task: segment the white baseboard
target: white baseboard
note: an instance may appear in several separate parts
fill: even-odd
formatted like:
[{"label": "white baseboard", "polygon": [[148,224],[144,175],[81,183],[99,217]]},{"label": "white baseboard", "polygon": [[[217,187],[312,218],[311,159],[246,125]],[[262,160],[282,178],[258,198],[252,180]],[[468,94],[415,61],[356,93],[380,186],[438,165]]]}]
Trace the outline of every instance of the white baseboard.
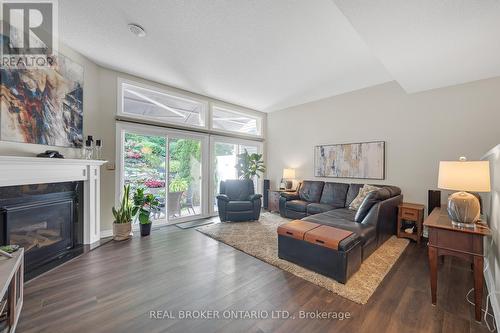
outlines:
[{"label": "white baseboard", "polygon": [[101,239],[102,238],[105,238],[113,236],[113,230],[111,229],[107,230],[102,230],[100,234]]},{"label": "white baseboard", "polygon": [[[498,301],[498,294],[495,295],[495,294],[490,297],[490,302],[493,312],[497,326],[500,322],[500,305]],[[485,279],[488,290],[488,293],[495,290],[495,282],[491,273],[490,269],[487,269],[484,275],[485,275]]]}]

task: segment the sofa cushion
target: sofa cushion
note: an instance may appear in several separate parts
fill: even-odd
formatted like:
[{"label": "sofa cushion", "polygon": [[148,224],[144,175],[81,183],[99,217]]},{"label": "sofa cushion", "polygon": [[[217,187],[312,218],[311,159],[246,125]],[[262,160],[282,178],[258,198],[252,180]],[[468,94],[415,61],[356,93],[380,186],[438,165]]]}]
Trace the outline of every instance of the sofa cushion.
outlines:
[{"label": "sofa cushion", "polygon": [[349,189],[349,184],[328,182],[324,186],[320,201],[321,204],[325,204],[330,205],[336,208],[345,207],[346,196]]},{"label": "sofa cushion", "polygon": [[229,211],[242,211],[253,210],[253,203],[250,201],[229,201],[226,206],[226,210]]},{"label": "sofa cushion", "polygon": [[310,215],[321,213],[334,209],[336,208],[332,206],[327,204],[316,203],[312,203],[307,206],[307,213]]},{"label": "sofa cushion", "polygon": [[299,196],[301,200],[309,202],[319,202],[322,192],[324,184],[324,182],[320,181],[303,181],[298,192],[299,192]]},{"label": "sofa cushion", "polygon": [[357,210],[360,206],[365,198],[370,192],[378,190],[380,188],[371,185],[365,184],[359,191],[358,195],[356,197],[351,203],[348,208],[352,210]]},{"label": "sofa cushion", "polygon": [[331,219],[340,219],[352,222],[354,222],[354,220],[356,212],[348,209],[346,208],[340,208],[342,209],[337,209],[329,211],[323,213],[325,217],[329,217]]},{"label": "sofa cushion", "polygon": [[352,202],[356,197],[358,195],[359,191],[364,185],[365,184],[350,184],[349,187],[348,193],[347,193],[345,205],[344,207],[348,208]]},{"label": "sofa cushion", "polygon": [[384,188],[379,188],[378,190],[372,191],[367,194],[360,206],[356,212],[355,218],[355,222],[362,222],[372,207],[377,203],[390,198],[391,197],[391,193],[388,189]]},{"label": "sofa cushion", "polygon": [[294,211],[301,212],[306,212],[307,206],[309,203],[305,201],[301,200],[291,200],[286,203],[286,208]]}]

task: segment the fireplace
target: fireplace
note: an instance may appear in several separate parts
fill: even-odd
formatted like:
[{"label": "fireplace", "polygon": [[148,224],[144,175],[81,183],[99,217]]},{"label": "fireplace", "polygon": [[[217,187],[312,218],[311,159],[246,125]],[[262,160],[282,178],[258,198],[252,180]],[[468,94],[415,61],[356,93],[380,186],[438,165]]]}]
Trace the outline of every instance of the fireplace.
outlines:
[{"label": "fireplace", "polygon": [[25,248],[25,279],[30,279],[78,255],[83,253],[83,182],[66,182],[58,183],[0,187],[0,240],[2,244],[16,244]]}]

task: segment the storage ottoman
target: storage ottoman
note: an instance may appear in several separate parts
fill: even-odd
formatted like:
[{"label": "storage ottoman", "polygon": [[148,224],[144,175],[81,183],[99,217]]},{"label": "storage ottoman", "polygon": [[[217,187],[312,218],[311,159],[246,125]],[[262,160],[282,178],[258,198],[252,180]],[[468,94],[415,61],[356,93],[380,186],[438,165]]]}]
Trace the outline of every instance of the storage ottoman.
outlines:
[{"label": "storage ottoman", "polygon": [[362,260],[361,245],[359,237],[354,233],[341,229],[306,221],[296,220],[284,224],[278,227],[278,254],[279,258],[292,262],[298,265],[334,279],[345,284],[350,277],[359,269]]}]

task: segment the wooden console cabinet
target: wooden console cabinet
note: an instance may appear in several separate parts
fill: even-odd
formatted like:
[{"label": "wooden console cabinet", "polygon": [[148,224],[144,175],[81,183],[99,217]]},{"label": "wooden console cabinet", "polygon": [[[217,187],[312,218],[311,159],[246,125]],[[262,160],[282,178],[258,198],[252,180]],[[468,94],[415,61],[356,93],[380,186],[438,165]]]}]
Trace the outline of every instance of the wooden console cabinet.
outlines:
[{"label": "wooden console cabinet", "polygon": [[454,226],[448,217],[446,207],[435,208],[425,221],[424,226],[428,227],[429,234],[428,253],[430,268],[430,279],[432,303],[435,305],[437,301],[437,287],[438,257],[447,255],[459,258],[473,264],[474,286],[475,319],[481,322],[481,310],[483,291],[483,238],[487,236],[491,236],[491,230],[484,224],[475,224],[473,228],[463,228]]},{"label": "wooden console cabinet", "polygon": [[2,332],[7,332],[11,333],[15,332],[17,324],[23,304],[24,266],[24,249],[20,248],[19,250],[12,254],[13,258],[0,257],[0,286],[1,290],[0,299],[1,299],[0,306],[0,323]]}]

